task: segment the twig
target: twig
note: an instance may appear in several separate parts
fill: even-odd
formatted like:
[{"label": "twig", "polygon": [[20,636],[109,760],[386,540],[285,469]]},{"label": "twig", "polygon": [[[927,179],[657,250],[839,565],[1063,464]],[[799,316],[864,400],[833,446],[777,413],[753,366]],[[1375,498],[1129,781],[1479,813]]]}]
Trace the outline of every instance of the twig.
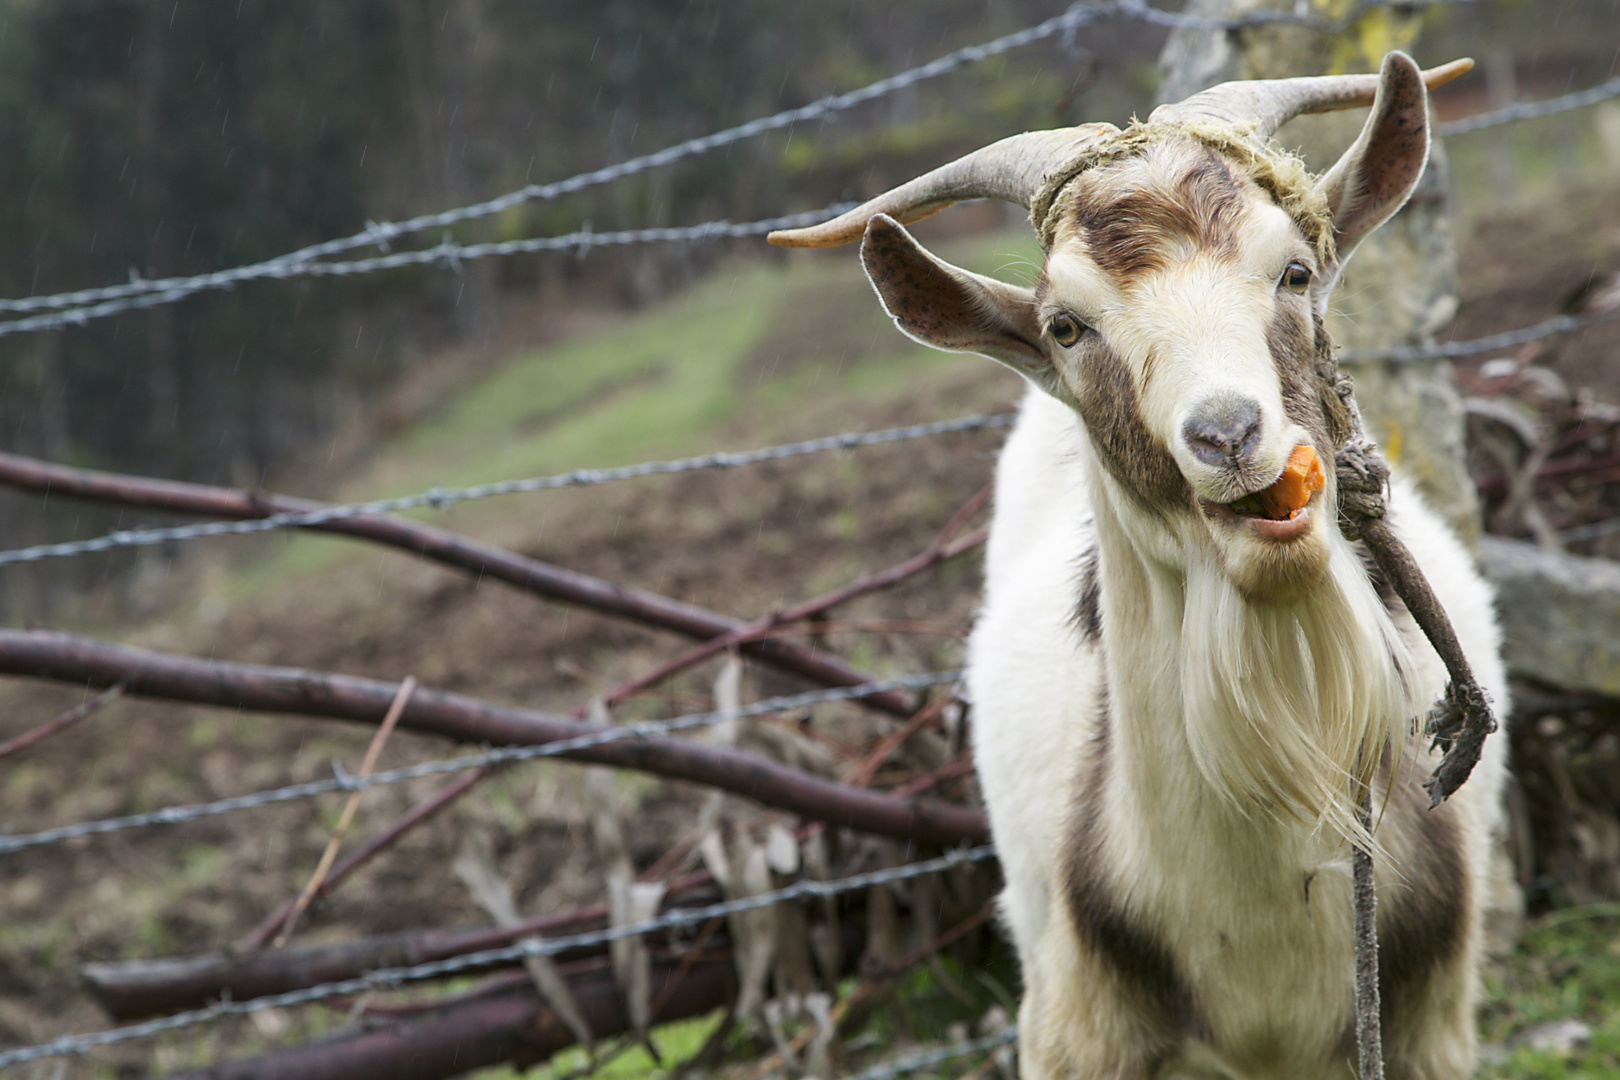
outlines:
[{"label": "twig", "polygon": [[683,956],[674,974],[650,1005],[648,1011],[648,1024],[658,1022],[664,1008],[699,959],[704,958],[703,950],[715,933],[724,926],[725,918],[716,917],[705,924],[689,950]]},{"label": "twig", "polygon": [[[493,771],[497,766],[486,765],[469,772],[449,783],[392,822],[362,846],[352,851],[333,867],[316,891],[321,895],[328,894],[353,873],[418,825],[426,821],[458,799]],[[261,948],[277,933],[292,913],[299,897],[291,898],[258,925],[245,940],[249,948]]]},{"label": "twig", "polygon": [[[812,619],[830,609],[865,595],[891,587],[932,567],[985,543],[989,530],[981,529],[954,541],[948,541],[953,529],[948,525],[946,531],[923,552],[875,574],[863,574],[853,582],[827,593],[721,634],[641,675],[609,690],[602,698],[605,705],[615,705],[726,650],[760,642],[782,632],[782,627]],[[977,496],[964,509],[974,506]]]},{"label": "twig", "polygon": [[971,774],[975,768],[971,749],[966,749],[951,762],[939,768],[907,782],[893,789],[891,793],[897,797],[909,797],[951,779]]},{"label": "twig", "polygon": [[[363,791],[357,788],[351,793],[338,822],[313,874],[295,902],[273,944],[274,949],[285,946],[303,913],[321,888],[357,811]],[[374,734],[363,758],[358,777],[360,781],[369,778],[382,749],[395,727],[417,685],[415,676],[407,676],[400,686],[382,723]]]},{"label": "twig", "polygon": [[50,721],[0,744],[0,759],[19,752],[92,715],[121,697],[124,691],[122,684],[115,684],[96,696],[92,697],[69,709]]},{"label": "twig", "polygon": [[878,770],[890,755],[910,737],[938,718],[955,698],[953,694],[945,693],[934,699],[920,709],[900,728],[884,737],[871,752],[865,760],[844,778],[844,782],[853,787],[863,788],[869,786]]}]

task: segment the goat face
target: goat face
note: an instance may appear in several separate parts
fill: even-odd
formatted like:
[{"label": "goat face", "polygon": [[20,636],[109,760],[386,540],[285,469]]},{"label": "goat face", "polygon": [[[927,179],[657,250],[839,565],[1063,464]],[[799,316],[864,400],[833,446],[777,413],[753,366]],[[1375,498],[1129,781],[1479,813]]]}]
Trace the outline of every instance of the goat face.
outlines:
[{"label": "goat face", "polygon": [[[1185,570],[1196,546],[1248,597],[1282,599],[1314,583],[1327,568],[1334,534],[1333,446],[1326,429],[1315,376],[1317,353],[1326,343],[1319,319],[1342,262],[1363,237],[1402,206],[1425,167],[1428,149],[1426,76],[1402,53],[1388,56],[1380,75],[1225,85],[1169,109],[1162,136],[1076,174],[1043,229],[1049,251],[1033,291],[951,267],[921,247],[887,211],[912,221],[960,198],[990,194],[1030,204],[1035,189],[1075,151],[1121,134],[1107,125],[1014,137],[910,183],[822,227],[773,236],[778,243],[841,243],[863,224],[862,262],[885,307],[906,335],[937,348],[982,353],[1014,368],[1076,410],[1085,423],[1110,497],[1134,545],[1162,563]],[[1331,238],[1306,236],[1297,205],[1291,213],[1239,163],[1187,128],[1177,135],[1173,123],[1252,120],[1241,108],[1258,108],[1261,139],[1293,113],[1368,103],[1374,107],[1360,138],[1302,200],[1331,219]],[[1309,446],[1327,467],[1327,483],[1300,508],[1264,499],[1299,446]],[[1427,77],[1436,84],[1459,71],[1451,65]]]},{"label": "goat face", "polygon": [[1294,448],[1309,445],[1323,462],[1333,461],[1333,447],[1325,429],[1314,376],[1317,335],[1309,283],[1325,270],[1300,229],[1265,191],[1214,151],[1190,138],[1154,143],[1144,155],[1082,175],[1031,297],[1052,390],[1080,413],[1117,495],[1116,504],[1141,541],[1183,570],[1188,546],[1201,545],[1246,595],[1270,595],[1313,583],[1327,565],[1331,491],[1316,490],[1304,506],[1264,506],[1259,495],[1278,481]]}]

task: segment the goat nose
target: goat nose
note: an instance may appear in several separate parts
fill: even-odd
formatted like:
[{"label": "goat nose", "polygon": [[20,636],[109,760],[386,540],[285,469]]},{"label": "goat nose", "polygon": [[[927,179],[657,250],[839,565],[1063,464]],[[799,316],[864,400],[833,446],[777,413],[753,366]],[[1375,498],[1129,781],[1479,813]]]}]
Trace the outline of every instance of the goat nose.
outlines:
[{"label": "goat nose", "polygon": [[1229,466],[1237,464],[1254,452],[1260,440],[1262,421],[1258,404],[1250,399],[1223,398],[1204,403],[1190,414],[1183,425],[1183,437],[1195,457],[1206,465]]}]

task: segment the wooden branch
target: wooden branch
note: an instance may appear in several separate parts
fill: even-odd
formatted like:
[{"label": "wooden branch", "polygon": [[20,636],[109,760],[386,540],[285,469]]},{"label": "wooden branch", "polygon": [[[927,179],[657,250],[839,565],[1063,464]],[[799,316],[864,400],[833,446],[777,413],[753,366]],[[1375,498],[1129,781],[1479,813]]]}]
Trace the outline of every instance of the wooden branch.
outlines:
[{"label": "wooden branch", "polygon": [[[349,876],[399,839],[406,833],[453,803],[493,771],[494,765],[484,765],[461,775],[396,819],[365,843],[334,865],[316,891],[315,899],[328,895]],[[259,948],[269,943],[291,915],[299,899],[295,897],[288,900],[256,927],[245,940],[246,948]]]},{"label": "wooden branch", "polygon": [[987,540],[988,529],[980,529],[953,542],[945,535],[918,554],[875,574],[863,574],[854,581],[820,596],[733,629],[697,646],[642,675],[616,686],[603,697],[603,703],[611,706],[729,649],[748,650],[749,646],[767,641],[783,627],[816,617],[833,608],[865,595],[891,587],[934,566],[981,545]]},{"label": "wooden branch", "polygon": [[53,719],[5,742],[0,744],[0,759],[21,751],[92,715],[122,696],[124,687],[115,685],[67,710]]},{"label": "wooden branch", "polygon": [[[279,712],[378,723],[398,689],[392,683],[316,671],[204,660],[115,645],[59,632],[0,630],[0,673],[95,686],[125,685],[127,694],[263,712]],[[988,839],[988,823],[983,811],[934,802],[915,802],[860,790],[805,774],[751,753],[669,737],[647,737],[574,749],[560,757],[636,770],[717,787],[802,816],[881,835],[945,844]],[[493,704],[457,694],[424,688],[415,693],[399,719],[402,728],[476,744],[538,745],[599,733],[598,727],[531,710]]]},{"label": "wooden branch", "polygon": [[[197,1008],[224,998],[241,1001],[357,977],[376,969],[413,966],[507,946],[532,935],[552,937],[605,928],[608,917],[607,905],[597,905],[531,919],[515,926],[416,931],[368,938],[339,945],[300,947],[235,955],[225,949],[188,956],[82,964],[78,973],[100,1005],[116,1020],[129,1020]],[[716,901],[711,873],[700,871],[670,882],[664,909],[677,906],[668,899],[682,896],[685,904]],[[606,945],[563,955],[562,959],[607,952]]]},{"label": "wooden branch", "polygon": [[[269,1080],[293,1076],[303,1080],[436,1080],[507,1062],[522,1070],[537,1064],[574,1043],[566,1027],[542,1004],[531,985],[451,1004],[408,1021],[355,1026],[333,1037],[252,1058],[171,1075],[169,1080]],[[665,1021],[700,1015],[725,1004],[735,992],[735,976],[729,958],[698,960],[684,975],[679,993],[666,1004]],[[628,1030],[628,1018],[610,971],[593,963],[590,970],[572,975],[570,985],[593,1030],[607,1036]],[[651,989],[661,992],[677,970],[673,961],[663,960],[654,964]]]},{"label": "wooden branch", "polygon": [[[958,540],[954,537],[961,524],[984,504],[989,488],[983,490],[961,508],[927,550],[876,574],[863,576],[855,582],[717,638],[609,691],[601,701],[610,707],[728,648],[783,632],[798,622],[805,622],[836,605],[894,585],[929,568],[984,543],[988,530],[981,529]],[[332,869],[328,879],[321,884],[318,895],[327,895],[355,870],[433,814],[477,785],[494,770],[486,767],[459,778],[405,814]],[[253,946],[263,946],[275,935],[292,912],[297,900],[289,900],[263,921],[246,940]],[[589,708],[588,703],[570,714],[575,719],[585,716]],[[908,726],[902,740],[916,729]],[[867,787],[864,781],[851,786]]]},{"label": "wooden branch", "polygon": [[[290,938],[302,914],[325,885],[328,874],[357,811],[364,790],[357,788],[351,792],[334,830],[310,879],[295,899],[290,910],[282,922],[282,928],[274,943],[275,948],[283,948]],[[363,780],[370,778],[380,753],[417,685],[416,677],[408,675],[401,685],[382,723],[374,734],[365,754],[357,778]]]},{"label": "wooden branch", "polygon": [[[576,605],[702,640],[720,637],[745,626],[742,621],[647,591],[624,587],[398,516],[362,515],[300,527],[372,541],[485,578],[497,580],[554,601]],[[259,519],[279,514],[303,514],[327,508],[325,503],[262,492],[247,493],[226,488],[72,468],[0,452],[0,484],[24,490],[72,496],[113,504],[240,520]],[[741,650],[771,665],[828,686],[846,686],[871,681],[871,677],[838,658],[821,652],[782,642],[760,641],[743,644]],[[898,716],[909,716],[914,707],[905,693],[894,692],[869,698],[871,705]]]}]

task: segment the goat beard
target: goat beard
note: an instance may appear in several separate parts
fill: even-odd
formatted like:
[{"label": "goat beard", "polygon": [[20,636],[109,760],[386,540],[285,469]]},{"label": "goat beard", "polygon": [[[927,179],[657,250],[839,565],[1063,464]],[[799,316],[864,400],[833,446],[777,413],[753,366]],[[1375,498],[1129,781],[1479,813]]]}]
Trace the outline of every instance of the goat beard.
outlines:
[{"label": "goat beard", "polygon": [[1206,782],[1247,813],[1250,808],[1330,832],[1369,851],[1376,846],[1356,814],[1361,786],[1371,784],[1387,746],[1402,747],[1418,710],[1412,676],[1415,662],[1348,542],[1334,536],[1327,570],[1315,586],[1285,601],[1252,600],[1243,595],[1207,553],[1188,568],[1183,615],[1182,691],[1185,729],[1192,755]]}]

